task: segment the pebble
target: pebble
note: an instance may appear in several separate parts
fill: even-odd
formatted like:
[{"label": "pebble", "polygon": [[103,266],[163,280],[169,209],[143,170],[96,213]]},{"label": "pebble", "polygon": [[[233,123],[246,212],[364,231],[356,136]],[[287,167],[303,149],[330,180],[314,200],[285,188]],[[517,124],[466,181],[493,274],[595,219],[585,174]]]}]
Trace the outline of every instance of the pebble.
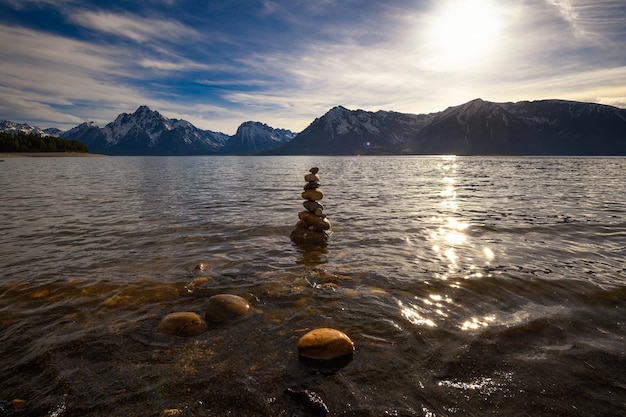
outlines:
[{"label": "pebble", "polygon": [[306,211],[302,211],[298,213],[299,219],[305,222],[307,226],[311,230],[329,230],[331,227],[329,220],[324,217],[317,216],[313,213]]},{"label": "pebble", "polygon": [[318,201],[310,201],[308,200],[303,202],[303,206],[309,211],[313,212],[318,209],[323,210],[324,206]]},{"label": "pebble", "polygon": [[318,328],[307,333],[300,338],[297,343],[298,352],[300,356],[311,359],[326,360],[333,359],[353,354],[354,349],[354,344],[350,338],[344,333],[338,330],[330,328]]},{"label": "pebble", "polygon": [[182,414],[182,410],[178,409],[164,409],[166,410],[162,410],[160,414],[160,417],[170,417],[177,416]]},{"label": "pebble", "polygon": [[184,336],[192,336],[197,335],[207,330],[207,323],[197,314],[193,312],[175,312],[169,314],[162,319],[157,328],[158,332],[171,335]]},{"label": "pebble", "polygon": [[310,181],[312,182],[308,182],[303,186],[304,190],[307,190],[319,188],[320,184],[319,181]]},{"label": "pebble", "polygon": [[315,201],[323,199],[324,195],[321,189],[312,189],[312,190],[308,190],[304,191],[301,195],[303,199]]},{"label": "pebble", "polygon": [[249,312],[250,306],[247,300],[239,296],[231,294],[219,294],[210,297],[206,308],[206,313],[205,317],[207,322],[223,322],[236,319],[244,316]]},{"label": "pebble", "polygon": [[304,178],[306,182],[311,182],[315,181],[319,182],[320,180],[320,176],[317,174],[309,173],[311,174],[306,174]]},{"label": "pebble", "polygon": [[17,399],[17,398],[12,400],[12,404],[15,411],[18,411],[22,409],[22,408],[26,403],[26,401],[22,399]]},{"label": "pebble", "polygon": [[317,167],[313,167],[308,171],[311,172],[313,174],[317,174],[319,172],[319,168]]}]

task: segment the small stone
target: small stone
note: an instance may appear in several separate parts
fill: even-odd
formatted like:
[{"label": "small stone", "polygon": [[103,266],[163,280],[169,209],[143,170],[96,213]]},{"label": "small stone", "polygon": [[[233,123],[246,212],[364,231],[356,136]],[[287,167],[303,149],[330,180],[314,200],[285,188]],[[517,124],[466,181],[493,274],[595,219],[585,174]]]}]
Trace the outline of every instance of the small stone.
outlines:
[{"label": "small stone", "polygon": [[18,411],[22,409],[26,402],[25,400],[16,398],[12,400],[12,404],[15,411]]},{"label": "small stone", "polygon": [[352,354],[354,351],[354,345],[351,339],[344,333],[338,330],[330,328],[318,328],[307,333],[300,338],[297,343],[297,347],[299,355],[306,358],[322,360],[329,360]]},{"label": "small stone", "polygon": [[305,181],[309,182],[316,181],[320,181],[320,176],[316,174],[310,173],[312,174],[308,174],[304,176]]},{"label": "small stone", "polygon": [[207,321],[218,322],[223,322],[236,319],[244,316],[250,311],[250,306],[247,300],[239,296],[231,294],[220,294],[210,297],[207,305],[207,309],[205,317]]},{"label": "small stone", "polygon": [[303,202],[303,206],[310,212],[314,212],[318,209],[324,210],[324,207],[320,202],[316,201],[310,201],[308,200]]},{"label": "small stone", "polygon": [[175,312],[169,314],[161,320],[157,328],[158,332],[171,335],[184,336],[192,336],[197,335],[207,330],[207,324],[198,314],[191,312]]},{"label": "small stone", "polygon": [[311,172],[313,174],[317,174],[319,172],[319,168],[317,167],[313,167],[308,171]]},{"label": "small stone", "polygon": [[313,189],[315,190],[310,190],[304,191],[301,195],[303,199],[309,200],[313,201],[322,200],[324,196],[322,190],[318,189]]},{"label": "small stone", "polygon": [[316,208],[314,212],[313,210],[313,214],[316,216],[321,217],[325,216],[322,209],[317,208],[317,210]]},{"label": "small stone", "polygon": [[160,414],[160,417],[171,417],[180,415],[183,412],[179,409],[164,409],[166,410],[162,410]]},{"label": "small stone", "polygon": [[196,265],[194,269],[197,271],[203,272],[207,270],[209,267],[208,265],[203,263],[198,263],[200,264]]},{"label": "small stone", "polygon": [[307,182],[304,186],[304,190],[307,190],[319,188],[320,184],[320,182],[318,181],[309,181],[311,182]]}]

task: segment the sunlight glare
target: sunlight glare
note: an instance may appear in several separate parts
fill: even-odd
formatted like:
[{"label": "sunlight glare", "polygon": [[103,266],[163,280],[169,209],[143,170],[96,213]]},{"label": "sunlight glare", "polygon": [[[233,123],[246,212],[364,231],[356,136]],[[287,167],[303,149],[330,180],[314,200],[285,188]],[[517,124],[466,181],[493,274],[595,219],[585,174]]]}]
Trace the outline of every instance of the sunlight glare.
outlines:
[{"label": "sunlight glare", "polygon": [[432,49],[431,54],[433,66],[440,69],[454,69],[475,66],[483,61],[496,44],[500,25],[497,10],[490,0],[461,0],[457,1],[446,1],[435,13],[429,32],[429,42]]}]

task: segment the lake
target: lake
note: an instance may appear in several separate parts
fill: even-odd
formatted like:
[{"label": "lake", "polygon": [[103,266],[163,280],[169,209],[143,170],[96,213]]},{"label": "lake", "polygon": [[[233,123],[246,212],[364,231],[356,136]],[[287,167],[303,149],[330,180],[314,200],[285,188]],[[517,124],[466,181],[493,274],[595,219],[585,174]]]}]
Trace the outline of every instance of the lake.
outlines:
[{"label": "lake", "polygon": [[[287,390],[315,392],[334,416],[611,416],[626,415],[626,158],[360,156],[348,157],[174,157],[8,158],[0,167],[0,416],[306,416],[315,414]],[[162,318],[173,311],[193,311],[203,316],[208,297],[222,293],[239,295],[251,302],[250,314],[192,337],[169,336],[154,331]],[[324,248],[301,248],[288,239],[302,209],[304,176],[313,166],[319,166],[325,211],[334,231]],[[346,332],[356,346],[353,356],[342,363],[312,363],[299,359],[295,343],[307,330],[327,326]],[[204,272],[194,269],[200,262],[209,266]]]}]

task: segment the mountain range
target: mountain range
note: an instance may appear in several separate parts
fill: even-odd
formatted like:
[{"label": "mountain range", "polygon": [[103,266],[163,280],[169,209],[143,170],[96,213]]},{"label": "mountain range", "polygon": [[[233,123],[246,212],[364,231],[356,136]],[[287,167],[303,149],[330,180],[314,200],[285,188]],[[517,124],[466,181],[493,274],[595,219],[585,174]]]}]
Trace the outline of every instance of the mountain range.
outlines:
[{"label": "mountain range", "polygon": [[298,134],[285,129],[276,129],[259,122],[246,122],[241,124],[234,135],[198,129],[187,121],[167,118],[145,106],[140,106],[133,114],[123,113],[102,129],[93,123],[84,123],[64,132],[54,129],[42,129],[8,121],[0,122],[0,131],[22,132],[56,136],[78,140],[86,144],[92,153],[115,155],[214,155],[237,154],[309,155],[402,154],[511,155],[626,155],[626,109],[597,104],[560,100],[549,100],[497,103],[476,99],[462,105],[450,107],[440,112],[420,115],[385,111],[348,110],[340,105],[331,109]]}]

